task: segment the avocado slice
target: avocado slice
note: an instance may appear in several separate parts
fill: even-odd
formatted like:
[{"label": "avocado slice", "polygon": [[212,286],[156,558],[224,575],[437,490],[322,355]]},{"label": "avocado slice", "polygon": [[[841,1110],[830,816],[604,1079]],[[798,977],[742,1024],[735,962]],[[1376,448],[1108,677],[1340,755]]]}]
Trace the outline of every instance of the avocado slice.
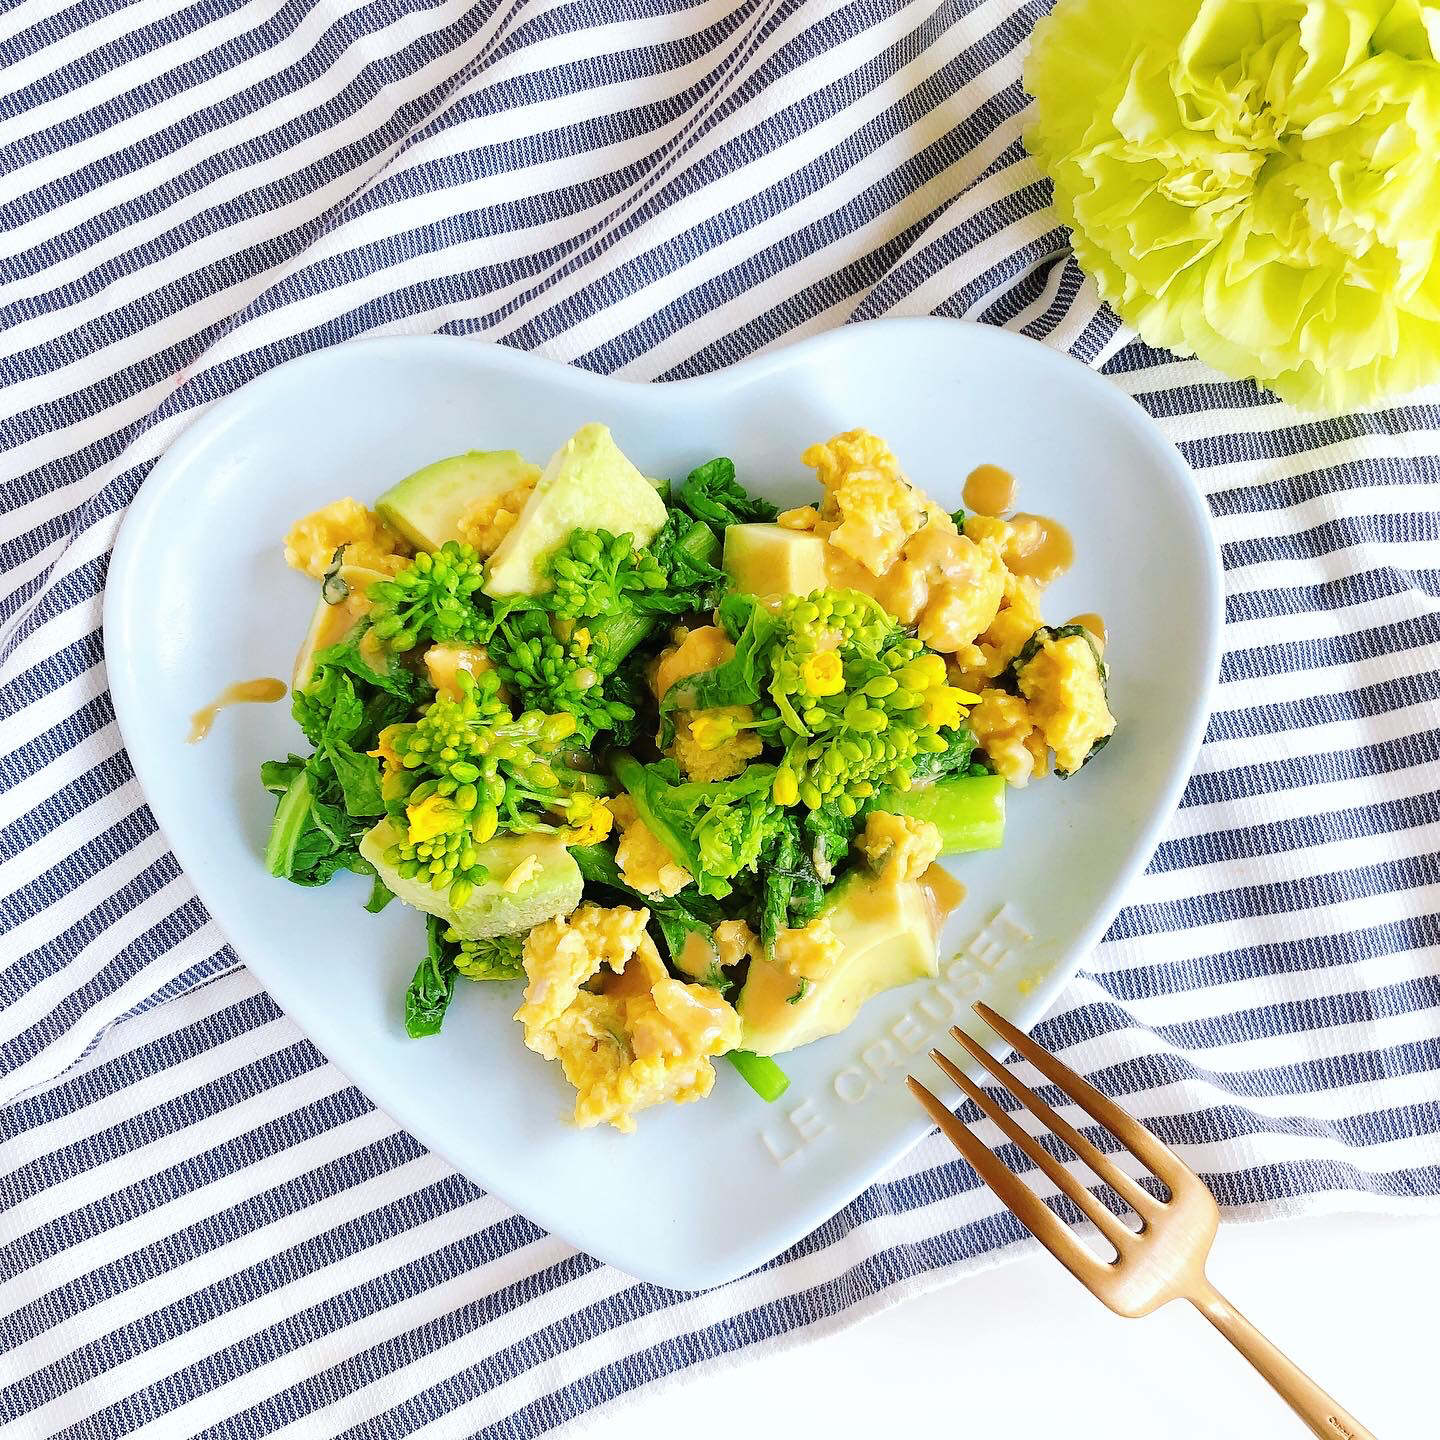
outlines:
[{"label": "avocado slice", "polygon": [[863,1003],[881,991],[938,974],[936,913],[923,886],[914,879],[879,885],[868,872],[855,871],[838,883],[822,912],[843,944],[843,953],[825,977],[811,981],[799,1000],[791,1000],[802,987],[794,974],[766,957],[753,958],[737,1007],[744,1026],[741,1047],[760,1055],[776,1055],[845,1029],[854,1019]]},{"label": "avocado slice", "polygon": [[376,501],[375,510],[419,550],[435,552],[447,541],[462,539],[459,524],[462,514],[477,501],[502,494],[537,477],[540,469],[512,450],[488,452],[473,451],[432,463],[395,484]]},{"label": "avocado slice", "polygon": [[[404,877],[384,859],[385,851],[404,837],[402,831],[387,818],[376,825],[362,838],[359,849],[391,891],[403,902],[446,921],[465,939],[522,932],[553,917],[571,912],[580,901],[583,882],[579,868],[560,838],[552,835],[498,835],[478,848],[479,862],[487,868],[488,876],[458,909],[450,904],[447,892],[435,890],[422,880]],[[540,869],[514,893],[504,890],[504,882],[519,865],[533,855],[540,863]]]},{"label": "avocado slice", "polygon": [[724,537],[723,566],[739,591],[759,595],[807,595],[826,586],[826,542],[814,534],[790,530],[773,523],[748,523],[729,526]]},{"label": "avocado slice", "polygon": [[[388,577],[381,572],[365,567],[342,564],[327,580],[295,660],[292,681],[292,691],[304,689],[313,677],[315,654],[343,640],[372,607],[368,595],[369,586]],[[326,593],[338,597],[332,602],[324,598]]]},{"label": "avocado slice", "polygon": [[615,535],[630,533],[637,548],[648,544],[665,524],[668,512],[659,492],[621,452],[607,427],[592,423],[581,428],[550,458],[518,520],[491,556],[485,590],[490,596],[539,595],[551,587],[543,572],[543,562],[567,541],[575,529],[604,529]]}]

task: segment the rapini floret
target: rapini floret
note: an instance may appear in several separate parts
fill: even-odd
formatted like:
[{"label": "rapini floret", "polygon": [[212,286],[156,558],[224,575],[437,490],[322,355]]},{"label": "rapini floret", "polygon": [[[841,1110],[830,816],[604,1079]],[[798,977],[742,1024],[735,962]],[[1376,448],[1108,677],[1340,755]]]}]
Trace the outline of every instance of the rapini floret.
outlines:
[{"label": "rapini floret", "polygon": [[370,589],[372,629],[392,651],[408,651],[423,642],[468,645],[482,643],[491,623],[472,598],[484,582],[484,561],[471,545],[449,540],[437,552],[421,552],[391,580],[376,582]]},{"label": "rapini floret", "polygon": [[404,817],[407,838],[391,846],[384,857],[406,878],[423,878],[434,890],[448,889],[452,905],[463,905],[476,884],[487,878],[478,849],[495,834],[503,821],[507,829],[532,828],[520,808],[527,804],[542,806],[561,800],[558,775],[549,760],[556,748],[576,731],[573,715],[528,711],[515,718],[499,697],[499,680],[493,671],[474,676],[461,670],[457,675],[458,699],[437,698],[415,723],[393,727],[388,738],[399,763],[404,797],[391,803]]}]

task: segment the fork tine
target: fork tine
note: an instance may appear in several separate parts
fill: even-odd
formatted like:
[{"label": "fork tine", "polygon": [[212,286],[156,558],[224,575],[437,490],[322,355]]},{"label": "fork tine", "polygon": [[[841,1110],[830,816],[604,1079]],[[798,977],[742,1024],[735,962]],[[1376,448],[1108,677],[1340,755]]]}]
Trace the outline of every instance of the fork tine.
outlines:
[{"label": "fork tine", "polygon": [[1016,1144],[1051,1181],[1074,1202],[1097,1227],[1118,1253],[1122,1253],[1127,1243],[1135,1238],[1134,1233],[1075,1177],[1063,1163],[1049,1152],[982,1089],[940,1051],[932,1049],[929,1056],[938,1066],[1012,1142]]},{"label": "fork tine", "polygon": [[1082,1242],[1073,1230],[1056,1216],[1030,1188],[1016,1176],[935,1096],[913,1076],[907,1076],[907,1085],[938,1126],[1002,1203],[1014,1213],[1036,1239],[1082,1283],[1092,1289],[1099,1276],[1109,1268]]},{"label": "fork tine", "polygon": [[1171,1150],[1145,1127],[1087,1081],[1040,1046],[983,1002],[976,1002],[974,1008],[990,1027],[1094,1119],[1105,1127],[1174,1193],[1183,1185],[1200,1183],[1192,1170]]},{"label": "fork tine", "polygon": [[989,1054],[982,1045],[957,1027],[949,1031],[953,1038],[1017,1099],[1073,1150],[1076,1154],[1101,1180],[1110,1185],[1133,1210],[1142,1217],[1154,1218],[1163,1205],[1062,1117],[1006,1066]]}]

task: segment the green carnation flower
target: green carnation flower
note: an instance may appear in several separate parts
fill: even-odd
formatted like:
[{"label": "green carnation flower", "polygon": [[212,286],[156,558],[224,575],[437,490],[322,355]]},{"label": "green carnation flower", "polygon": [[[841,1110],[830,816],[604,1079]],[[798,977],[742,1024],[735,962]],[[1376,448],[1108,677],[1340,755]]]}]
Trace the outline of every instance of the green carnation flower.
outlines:
[{"label": "green carnation flower", "polygon": [[1341,410],[1440,379],[1440,9],[1417,0],[1063,0],[1035,29],[1024,82],[1036,101],[1036,121],[1025,140],[1055,180],[1055,205],[1074,232],[1075,253],[1107,301],[1153,345],[1196,356],[1235,377],[1251,376],[1287,400],[1311,409]]}]

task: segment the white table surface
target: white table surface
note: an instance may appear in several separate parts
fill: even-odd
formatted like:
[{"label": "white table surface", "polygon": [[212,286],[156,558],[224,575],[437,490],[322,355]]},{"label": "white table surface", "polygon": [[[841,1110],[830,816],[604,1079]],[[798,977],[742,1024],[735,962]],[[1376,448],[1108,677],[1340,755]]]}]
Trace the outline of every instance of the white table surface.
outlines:
[{"label": "white table surface", "polygon": [[[582,1431],[588,1440],[736,1440],[736,1436],[823,1436],[827,1440],[920,1436],[975,1440],[1112,1440],[1118,1436],[1163,1436],[1167,1440],[1301,1440],[1307,1430],[1192,1308],[1175,1304],[1141,1321],[1122,1320],[1104,1309],[1047,1255],[1039,1254],[945,1286],[842,1332],[784,1353],[757,1354],[737,1369],[690,1379],[593,1419]],[[1440,1219],[1340,1216],[1222,1227],[1209,1272],[1217,1287],[1382,1440],[1434,1440],[1440,1433],[1435,1372],[1440,1365]]]}]

